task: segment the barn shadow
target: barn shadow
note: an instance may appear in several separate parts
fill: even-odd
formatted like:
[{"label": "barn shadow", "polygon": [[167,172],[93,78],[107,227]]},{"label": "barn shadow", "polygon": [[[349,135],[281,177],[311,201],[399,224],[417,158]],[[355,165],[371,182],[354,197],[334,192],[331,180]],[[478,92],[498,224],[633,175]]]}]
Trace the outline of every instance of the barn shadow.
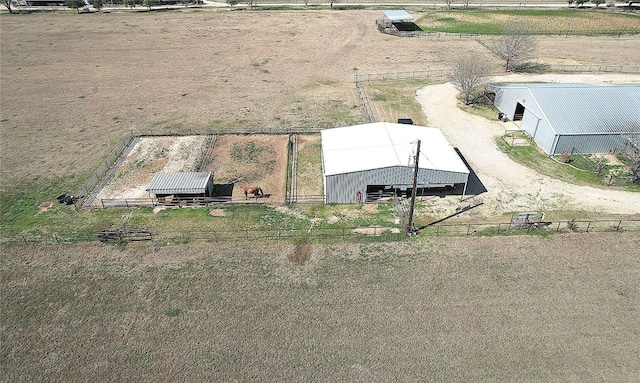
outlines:
[{"label": "barn shadow", "polygon": [[[470,172],[468,179],[466,191],[464,189],[464,184],[457,184],[452,188],[448,187],[442,188],[417,188],[417,197],[424,196],[437,196],[441,198],[444,198],[448,196],[462,196],[464,191],[465,200],[482,194],[487,192],[487,189],[461,153],[456,147],[455,150]],[[407,193],[407,199],[409,196]]]},{"label": "barn shadow", "polygon": [[232,196],[234,184],[230,183],[231,184],[214,184],[213,193],[213,197],[227,197],[231,198]]},{"label": "barn shadow", "polygon": [[[486,188],[473,169],[469,164],[458,148],[453,148],[457,153],[469,170],[470,172],[467,184],[466,196],[477,196],[487,192]],[[462,190],[460,190],[460,195],[462,195]]]},{"label": "barn shadow", "polygon": [[422,29],[416,24],[412,22],[393,22],[393,24],[397,29],[399,31],[403,32],[422,31]]}]

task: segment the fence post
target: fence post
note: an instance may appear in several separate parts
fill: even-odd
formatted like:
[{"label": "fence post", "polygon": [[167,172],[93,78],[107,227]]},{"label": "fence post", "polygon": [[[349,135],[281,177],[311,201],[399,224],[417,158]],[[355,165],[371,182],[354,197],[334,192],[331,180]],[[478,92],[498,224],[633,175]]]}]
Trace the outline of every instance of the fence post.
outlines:
[{"label": "fence post", "polygon": [[559,221],[557,227],[556,232],[559,232],[560,227],[560,223]]},{"label": "fence post", "polygon": [[22,240],[23,238],[24,243],[28,245],[28,243],[24,235],[22,234],[21,233]]},{"label": "fence post", "polygon": [[586,229],[586,233],[587,231],[588,233],[590,228],[591,222],[590,220]]},{"label": "fence post", "polygon": [[498,223],[496,234],[500,234],[500,231],[501,225],[502,224]]},{"label": "fence post", "polygon": [[619,231],[621,227],[621,222],[623,221],[619,220],[619,223],[616,229],[616,231]]}]

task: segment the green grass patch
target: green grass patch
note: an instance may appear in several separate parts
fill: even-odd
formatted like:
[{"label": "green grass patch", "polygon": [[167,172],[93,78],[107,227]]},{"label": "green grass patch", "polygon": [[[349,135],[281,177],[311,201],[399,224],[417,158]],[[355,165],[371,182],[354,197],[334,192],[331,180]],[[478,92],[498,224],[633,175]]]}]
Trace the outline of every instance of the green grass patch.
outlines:
[{"label": "green grass patch", "polygon": [[568,182],[580,185],[587,185],[601,187],[605,187],[602,181],[596,174],[589,172],[577,170],[567,165],[559,163],[550,158],[534,143],[530,141],[530,146],[512,146],[507,143],[503,137],[496,137],[496,145],[513,160],[538,172],[545,175]]},{"label": "green grass patch", "polygon": [[379,105],[373,106],[376,112],[376,118],[380,121],[389,121],[394,122],[399,118],[411,118],[418,125],[427,125],[427,121],[420,105],[415,96],[417,89],[427,85],[427,81],[422,79],[408,79],[408,80],[374,83],[367,85],[366,91],[373,103],[377,103]]},{"label": "green grass patch", "polygon": [[425,31],[435,32],[492,35],[498,35],[503,33],[508,26],[517,24],[525,27],[535,34],[546,35],[552,34],[559,35],[602,35],[635,34],[640,33],[640,19],[638,15],[587,9],[526,9],[522,10],[438,10],[426,12],[415,22]]}]

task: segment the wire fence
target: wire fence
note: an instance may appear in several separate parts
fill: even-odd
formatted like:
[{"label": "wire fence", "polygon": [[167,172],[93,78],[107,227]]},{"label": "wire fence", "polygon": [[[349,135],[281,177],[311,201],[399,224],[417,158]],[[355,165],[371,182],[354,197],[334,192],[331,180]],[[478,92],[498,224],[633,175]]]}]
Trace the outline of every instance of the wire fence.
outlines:
[{"label": "wire fence", "polygon": [[[357,77],[360,81],[369,83],[383,81],[391,81],[421,79],[426,80],[434,79],[439,80],[447,79],[450,75],[453,69],[448,68],[444,69],[434,69],[394,72],[361,74]],[[537,65],[545,72],[593,73],[611,73],[640,74],[640,66],[636,65],[620,65],[598,64],[559,64],[555,65]],[[504,75],[504,72],[495,72],[494,75]]]},{"label": "wire fence", "polygon": [[[208,145],[201,148],[199,156],[202,160],[197,167],[203,168],[202,162],[206,159],[206,152],[212,148],[215,143],[214,137],[218,135],[245,134],[316,134],[327,127],[236,127],[232,128],[208,129],[164,129],[132,130],[121,140],[93,174],[89,178],[87,182],[76,192],[75,208],[101,207],[103,203],[95,200],[98,193],[111,178],[126,156],[140,137],[151,136],[180,136],[203,135],[211,139]],[[143,205],[136,205],[136,201],[120,199],[121,202],[107,201],[107,204],[112,204],[118,206],[127,206],[128,201],[132,202],[132,206],[154,206],[150,201],[139,201]]]},{"label": "wire fence", "polygon": [[[234,197],[228,196],[210,197],[164,198],[137,198],[99,199],[91,206],[94,208],[151,207],[149,208],[162,207],[172,208],[179,207],[194,207],[211,206],[223,204],[254,204],[277,205],[282,205],[289,202],[285,196],[271,194],[257,197]],[[321,195],[296,195],[295,204],[324,204],[324,197]]]},{"label": "wire fence", "polygon": [[[213,243],[238,241],[246,242],[270,240],[283,241],[301,238],[311,239],[320,241],[324,239],[339,239],[343,240],[366,239],[400,240],[406,236],[403,228],[373,226],[371,227],[322,227],[300,228],[248,228],[241,230],[226,230],[149,232],[149,236],[145,238],[151,243],[174,244],[197,242],[209,242]],[[453,237],[468,236],[511,235],[536,234],[622,232],[633,232],[640,231],[640,219],[624,219],[580,220],[568,219],[534,224],[523,227],[515,222],[483,223],[463,223],[447,224],[441,223],[424,227],[420,231],[420,236],[449,236]],[[61,245],[85,242],[94,242],[99,240],[99,233],[55,233],[51,234],[21,234],[3,238],[0,242],[6,245]],[[139,236],[136,241],[140,241]]]}]

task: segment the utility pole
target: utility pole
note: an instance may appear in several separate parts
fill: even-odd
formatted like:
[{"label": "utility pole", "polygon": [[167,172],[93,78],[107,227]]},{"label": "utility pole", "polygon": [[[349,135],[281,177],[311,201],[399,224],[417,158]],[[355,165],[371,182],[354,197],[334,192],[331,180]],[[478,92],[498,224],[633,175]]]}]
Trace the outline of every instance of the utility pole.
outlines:
[{"label": "utility pole", "polygon": [[420,152],[421,140],[417,140],[417,146],[415,158],[413,180],[413,186],[410,207],[409,217],[409,221],[407,229],[407,235],[414,234],[413,223],[414,209],[415,205],[415,201],[417,182],[419,159]]}]

